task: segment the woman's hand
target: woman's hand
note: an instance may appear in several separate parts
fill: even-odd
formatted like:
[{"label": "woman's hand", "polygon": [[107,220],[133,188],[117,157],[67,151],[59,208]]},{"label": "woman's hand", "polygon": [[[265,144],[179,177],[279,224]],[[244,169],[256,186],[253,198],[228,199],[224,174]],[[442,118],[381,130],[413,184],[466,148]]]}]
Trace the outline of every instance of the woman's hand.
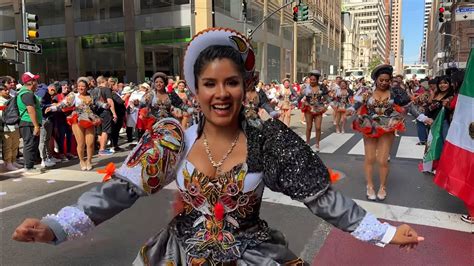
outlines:
[{"label": "woman's hand", "polygon": [[352,108],[347,108],[345,113],[346,113],[347,116],[353,116],[355,114],[355,110]]},{"label": "woman's hand", "polygon": [[407,248],[407,251],[414,248],[419,242],[424,241],[424,237],[418,236],[418,235],[415,230],[412,229],[409,225],[403,224],[398,227],[394,236],[390,243],[390,244],[399,245],[401,249],[402,248]]},{"label": "woman's hand", "polygon": [[424,123],[427,125],[431,126],[433,123],[433,119],[429,118],[427,120],[426,119]]},{"label": "woman's hand", "polygon": [[446,99],[442,100],[442,104],[444,108],[445,106],[445,108],[449,107],[449,104],[451,100],[451,98]]},{"label": "woman's hand", "polygon": [[40,242],[47,243],[53,241],[55,238],[55,236],[51,229],[48,226],[37,219],[33,219],[29,218],[24,220],[15,230],[12,236],[12,239],[17,241],[24,242]]}]

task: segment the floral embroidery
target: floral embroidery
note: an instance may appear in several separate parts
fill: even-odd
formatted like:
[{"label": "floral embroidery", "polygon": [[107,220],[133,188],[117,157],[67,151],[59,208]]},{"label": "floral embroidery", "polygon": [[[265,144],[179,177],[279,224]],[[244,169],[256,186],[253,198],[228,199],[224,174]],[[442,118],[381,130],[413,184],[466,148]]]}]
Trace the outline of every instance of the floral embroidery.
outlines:
[{"label": "floral embroidery", "polygon": [[168,123],[156,123],[152,131],[145,134],[138,145],[132,152],[126,163],[126,167],[132,168],[141,163],[141,174],[142,184],[144,191],[150,194],[156,192],[164,185],[167,173],[170,173],[170,168],[172,168],[178,163],[180,152],[183,148],[182,139],[183,133],[181,127],[175,121],[170,119]]},{"label": "floral embroidery", "polygon": [[258,204],[258,199],[253,190],[245,193],[243,191],[245,178],[247,174],[247,164],[242,164],[235,167],[230,171],[221,175],[214,177],[210,177],[201,173],[195,168],[191,175],[185,166],[183,170],[184,182],[184,189],[179,189],[184,202],[184,209],[186,214],[190,213],[194,210],[198,211],[200,216],[194,221],[193,227],[200,228],[192,237],[186,240],[187,247],[186,250],[192,257],[194,251],[199,252],[206,249],[213,250],[212,257],[229,257],[238,258],[241,254],[239,247],[240,243],[235,237],[232,232],[240,227],[238,220],[245,218],[248,214],[252,213],[256,210],[254,206]]}]

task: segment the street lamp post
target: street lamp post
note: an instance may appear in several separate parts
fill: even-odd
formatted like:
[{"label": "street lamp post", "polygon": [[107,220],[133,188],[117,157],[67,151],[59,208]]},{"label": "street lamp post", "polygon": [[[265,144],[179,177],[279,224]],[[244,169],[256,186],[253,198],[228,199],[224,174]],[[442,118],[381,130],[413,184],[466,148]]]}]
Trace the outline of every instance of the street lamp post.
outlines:
[{"label": "street lamp post", "polygon": [[457,53],[457,66],[459,69],[460,65],[460,60],[459,62],[460,56],[460,37],[456,35],[445,33],[441,33],[441,35],[449,36],[456,39]]}]

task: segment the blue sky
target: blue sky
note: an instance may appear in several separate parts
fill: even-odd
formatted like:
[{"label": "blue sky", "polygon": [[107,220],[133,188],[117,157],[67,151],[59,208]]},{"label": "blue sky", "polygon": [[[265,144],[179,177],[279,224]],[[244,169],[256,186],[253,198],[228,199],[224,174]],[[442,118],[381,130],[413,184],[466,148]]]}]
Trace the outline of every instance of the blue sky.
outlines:
[{"label": "blue sky", "polygon": [[420,46],[423,40],[423,32],[424,10],[424,0],[402,0],[402,35],[404,39],[404,64],[411,64],[419,61],[419,54]]}]

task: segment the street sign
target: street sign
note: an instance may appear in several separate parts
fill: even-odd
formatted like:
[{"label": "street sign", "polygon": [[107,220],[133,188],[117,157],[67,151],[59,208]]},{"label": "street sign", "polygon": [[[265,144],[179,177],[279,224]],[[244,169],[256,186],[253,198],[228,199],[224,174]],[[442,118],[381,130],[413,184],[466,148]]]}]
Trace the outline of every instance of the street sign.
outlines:
[{"label": "street sign", "polygon": [[18,41],[17,44],[17,48],[20,52],[21,51],[38,54],[42,54],[42,46],[38,44],[33,43],[23,42]]},{"label": "street sign", "polygon": [[474,20],[474,7],[457,7],[455,10],[455,20],[457,21],[461,21]]}]

